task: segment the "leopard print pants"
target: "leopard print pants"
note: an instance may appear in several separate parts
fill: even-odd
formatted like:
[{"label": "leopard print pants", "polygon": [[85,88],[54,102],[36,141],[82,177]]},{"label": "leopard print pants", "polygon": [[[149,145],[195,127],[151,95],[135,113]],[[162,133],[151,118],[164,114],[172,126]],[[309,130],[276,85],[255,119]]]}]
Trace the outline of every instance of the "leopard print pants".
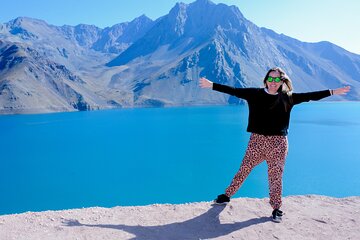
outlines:
[{"label": "leopard print pants", "polygon": [[273,209],[279,209],[282,203],[281,199],[282,193],[282,177],[286,158],[288,150],[288,142],[286,136],[268,136],[252,133],[248,145],[245,155],[239,170],[233,179],[229,187],[226,189],[225,194],[229,197],[234,195],[240,187],[253,168],[262,162],[266,159],[268,167],[268,176],[269,186],[270,204]]}]

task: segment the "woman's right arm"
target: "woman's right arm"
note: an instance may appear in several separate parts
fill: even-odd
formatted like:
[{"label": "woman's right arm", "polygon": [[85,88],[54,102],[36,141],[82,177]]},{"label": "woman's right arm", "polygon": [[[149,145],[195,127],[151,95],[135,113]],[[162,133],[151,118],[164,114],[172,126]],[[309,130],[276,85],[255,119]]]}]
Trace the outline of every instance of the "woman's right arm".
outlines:
[{"label": "woman's right arm", "polygon": [[250,88],[236,88],[220,84],[216,83],[213,82],[203,77],[201,78],[200,79],[200,87],[203,88],[212,88],[213,90],[228,94],[235,96],[240,98],[247,99],[250,97],[251,93],[252,92]]}]

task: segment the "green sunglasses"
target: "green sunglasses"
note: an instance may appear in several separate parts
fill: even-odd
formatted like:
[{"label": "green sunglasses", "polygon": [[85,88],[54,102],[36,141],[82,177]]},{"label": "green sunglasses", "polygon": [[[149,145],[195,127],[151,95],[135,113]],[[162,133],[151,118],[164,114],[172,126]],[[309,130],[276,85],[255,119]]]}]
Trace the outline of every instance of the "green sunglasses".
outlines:
[{"label": "green sunglasses", "polygon": [[281,78],[279,77],[270,77],[270,75],[267,79],[268,82],[273,82],[273,81],[277,83],[281,82]]}]

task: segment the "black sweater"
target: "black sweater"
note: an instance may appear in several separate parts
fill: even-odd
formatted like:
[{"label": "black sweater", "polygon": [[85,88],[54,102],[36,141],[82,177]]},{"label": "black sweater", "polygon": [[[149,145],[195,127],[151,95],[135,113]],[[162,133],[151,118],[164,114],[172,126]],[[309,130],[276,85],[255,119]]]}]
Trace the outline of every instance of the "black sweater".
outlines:
[{"label": "black sweater", "polygon": [[[213,83],[213,90],[225,93],[244,99],[248,102],[249,110],[249,114],[247,131],[250,132],[265,135],[278,135],[285,136],[288,134],[288,130],[291,110],[294,105],[312,100],[319,100],[331,95],[330,90],[326,90],[306,93],[294,93],[290,96],[281,93],[276,95],[272,95],[266,92],[264,88],[235,88],[224,85]],[[282,96],[288,104],[287,108],[284,103],[280,98]]]}]

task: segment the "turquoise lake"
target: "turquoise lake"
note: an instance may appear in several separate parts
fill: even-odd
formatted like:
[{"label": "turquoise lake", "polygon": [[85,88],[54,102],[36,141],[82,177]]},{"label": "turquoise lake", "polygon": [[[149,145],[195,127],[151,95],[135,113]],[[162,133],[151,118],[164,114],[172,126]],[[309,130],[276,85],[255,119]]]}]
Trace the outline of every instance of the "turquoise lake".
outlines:
[{"label": "turquoise lake", "polygon": [[[246,132],[248,110],[246,105],[236,106],[126,109],[99,111],[29,115],[12,115],[0,116],[0,165],[0,214],[7,214],[31,211],[53,210],[99,206],[105,207],[135,205],[144,205],[156,203],[181,203],[197,201],[210,201],[224,191],[237,171],[242,160],[250,134]],[[360,196],[360,102],[314,102],[297,105],[292,111],[289,134],[289,150],[284,173],[283,195],[317,194],[337,197]],[[264,162],[253,170],[235,197],[268,197],[267,166]]]}]

